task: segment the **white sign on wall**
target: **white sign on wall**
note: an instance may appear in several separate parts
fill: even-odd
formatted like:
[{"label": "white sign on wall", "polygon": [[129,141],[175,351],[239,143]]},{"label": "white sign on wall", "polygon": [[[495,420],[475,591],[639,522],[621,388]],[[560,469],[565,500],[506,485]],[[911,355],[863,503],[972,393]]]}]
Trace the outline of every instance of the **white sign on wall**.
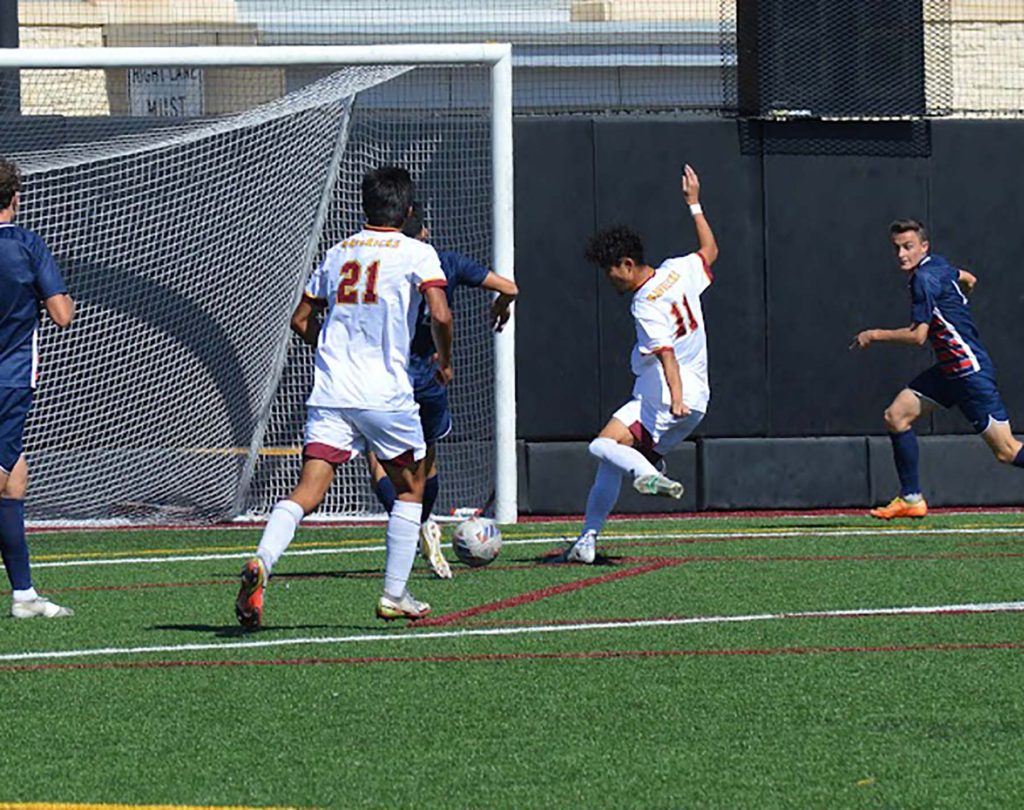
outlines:
[{"label": "white sign on wall", "polygon": [[203,114],[203,72],[201,68],[133,68],[128,71],[129,111],[132,116],[169,117],[182,117],[199,116]]}]

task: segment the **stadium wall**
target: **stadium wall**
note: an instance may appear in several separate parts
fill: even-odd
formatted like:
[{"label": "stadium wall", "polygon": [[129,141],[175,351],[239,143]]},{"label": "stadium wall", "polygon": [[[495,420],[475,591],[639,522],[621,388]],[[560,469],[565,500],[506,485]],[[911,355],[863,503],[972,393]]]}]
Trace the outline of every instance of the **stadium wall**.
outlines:
[{"label": "stadium wall", "polygon": [[[847,346],[860,328],[905,326],[910,311],[905,278],[895,266],[887,239],[888,223],[897,217],[914,216],[930,224],[933,250],[979,276],[971,308],[1000,375],[1000,389],[1013,420],[1024,421],[1024,381],[1013,362],[1024,339],[1024,275],[1017,269],[1024,233],[1016,221],[1017,179],[1024,169],[1024,121],[938,121],[929,124],[785,122],[754,124],[726,120],[658,119],[520,119],[516,125],[516,270],[522,293],[518,307],[517,372],[524,506],[536,515],[581,512],[593,470],[585,446],[631,391],[628,355],[634,338],[627,304],[581,256],[586,237],[596,226],[623,221],[644,234],[650,262],[694,250],[697,241],[678,188],[679,164],[690,161],[702,175],[702,200],[721,247],[714,285],[704,294],[713,394],[709,414],[689,448],[670,463],[691,492],[681,509],[867,506],[895,493],[895,478],[881,414],[896,391],[933,361],[929,350],[880,346],[852,353]],[[958,412],[939,413],[919,424],[924,482],[933,505],[1024,504],[1024,476],[997,464]],[[622,500],[622,511],[651,509],[651,503]]]}]

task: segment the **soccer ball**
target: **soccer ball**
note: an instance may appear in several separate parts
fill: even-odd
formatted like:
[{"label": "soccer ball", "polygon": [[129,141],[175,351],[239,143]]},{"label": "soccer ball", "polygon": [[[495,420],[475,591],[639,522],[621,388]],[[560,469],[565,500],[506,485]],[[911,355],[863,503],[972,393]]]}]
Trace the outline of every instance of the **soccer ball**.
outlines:
[{"label": "soccer ball", "polygon": [[473,517],[461,523],[456,527],[453,537],[453,549],[460,560],[467,565],[473,567],[479,567],[487,565],[497,557],[502,547],[502,540],[500,532],[494,522],[485,518]]}]

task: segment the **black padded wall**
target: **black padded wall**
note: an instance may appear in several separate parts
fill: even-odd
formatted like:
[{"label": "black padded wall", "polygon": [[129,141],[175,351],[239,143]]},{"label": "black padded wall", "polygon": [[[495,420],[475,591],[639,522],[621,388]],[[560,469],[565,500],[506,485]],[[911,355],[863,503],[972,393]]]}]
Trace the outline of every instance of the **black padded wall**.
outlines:
[{"label": "black padded wall", "polygon": [[[933,124],[930,221],[932,250],[947,257],[951,262],[974,273],[980,279],[970,302],[979,333],[997,368],[999,388],[1014,424],[1024,428],[1024,375],[1020,371],[1020,349],[1024,342],[1024,228],[1020,224],[1020,178],[1024,177],[1024,125],[1018,122],[947,121]],[[959,413],[944,413],[935,417],[936,433],[971,432],[970,426]]]},{"label": "black padded wall", "polygon": [[515,271],[521,292],[516,307],[517,405],[518,436],[535,440],[593,437],[601,426],[599,383],[601,371],[597,317],[597,279],[584,265],[581,246],[594,224],[594,176],[593,127],[589,120],[536,119],[515,123]]},{"label": "black padded wall", "polygon": [[[627,360],[634,337],[627,304],[581,256],[586,237],[597,226],[622,221],[643,233],[650,263],[694,249],[697,242],[678,187],[680,162],[690,161],[703,177],[703,201],[721,248],[715,283],[705,294],[713,395],[709,414],[698,435],[709,437],[770,437],[883,435],[882,412],[895,393],[933,361],[930,350],[878,345],[862,353],[847,348],[860,328],[905,326],[910,320],[906,276],[896,267],[886,233],[891,219],[909,216],[924,219],[931,228],[933,249],[978,274],[980,282],[972,304],[979,329],[999,369],[1001,389],[1012,417],[1024,413],[1024,377],[1015,369],[1016,348],[1024,343],[1024,275],[1016,266],[1024,251],[1024,230],[1017,225],[1018,180],[1024,173],[1024,125],[1020,122],[938,122],[906,132],[898,124],[676,120],[534,120],[516,123],[517,271],[523,293],[518,315],[519,435],[529,441],[589,439],[628,396],[632,382]],[[941,413],[918,424],[920,434],[968,432],[970,428],[958,413]]]},{"label": "black padded wall", "polygon": [[928,160],[920,158],[871,157],[858,155],[768,155],[764,157],[767,307],[768,311],[770,436],[848,435],[883,431],[881,414],[891,398],[914,373],[931,362],[926,350],[878,345],[864,351],[848,349],[854,334],[865,328],[909,325],[907,278],[896,266],[888,239],[888,222],[900,216],[926,217],[928,212]]}]

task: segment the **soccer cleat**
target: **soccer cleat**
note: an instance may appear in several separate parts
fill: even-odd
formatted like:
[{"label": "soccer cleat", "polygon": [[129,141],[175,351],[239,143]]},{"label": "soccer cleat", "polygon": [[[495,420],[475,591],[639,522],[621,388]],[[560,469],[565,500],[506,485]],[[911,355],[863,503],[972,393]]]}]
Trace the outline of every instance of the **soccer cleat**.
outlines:
[{"label": "soccer cleat", "polygon": [[685,490],[681,483],[672,480],[661,474],[649,474],[636,477],[633,482],[634,489],[641,494],[665,496],[680,500]]},{"label": "soccer cleat", "polygon": [[44,597],[38,597],[28,600],[13,600],[11,608],[11,617],[19,619],[27,619],[39,617],[46,618],[57,618],[73,616],[74,612],[72,609],[55,604]]},{"label": "soccer cleat", "polygon": [[385,594],[379,598],[376,608],[377,617],[389,621],[403,618],[413,620],[422,619],[431,613],[431,607],[428,603],[417,600],[406,590],[401,598],[397,600]]},{"label": "soccer cleat", "polygon": [[594,563],[596,552],[596,544],[597,536],[596,532],[592,530],[588,530],[581,535],[565,552],[565,560],[568,562],[575,562],[589,565]]},{"label": "soccer cleat", "polygon": [[256,556],[243,566],[240,577],[241,583],[236,602],[235,609],[238,622],[245,628],[257,628],[261,625],[264,596],[267,579],[266,571],[263,561]]},{"label": "soccer cleat", "polygon": [[889,520],[896,518],[922,518],[927,515],[928,509],[926,502],[923,498],[915,502],[909,502],[898,496],[888,504],[870,510],[870,515],[878,519]]},{"label": "soccer cleat", "polygon": [[427,561],[436,577],[443,579],[452,579],[452,573],[448,562],[441,551],[441,541],[442,537],[441,530],[437,523],[432,520],[428,520],[420,527],[420,537],[421,553]]}]

